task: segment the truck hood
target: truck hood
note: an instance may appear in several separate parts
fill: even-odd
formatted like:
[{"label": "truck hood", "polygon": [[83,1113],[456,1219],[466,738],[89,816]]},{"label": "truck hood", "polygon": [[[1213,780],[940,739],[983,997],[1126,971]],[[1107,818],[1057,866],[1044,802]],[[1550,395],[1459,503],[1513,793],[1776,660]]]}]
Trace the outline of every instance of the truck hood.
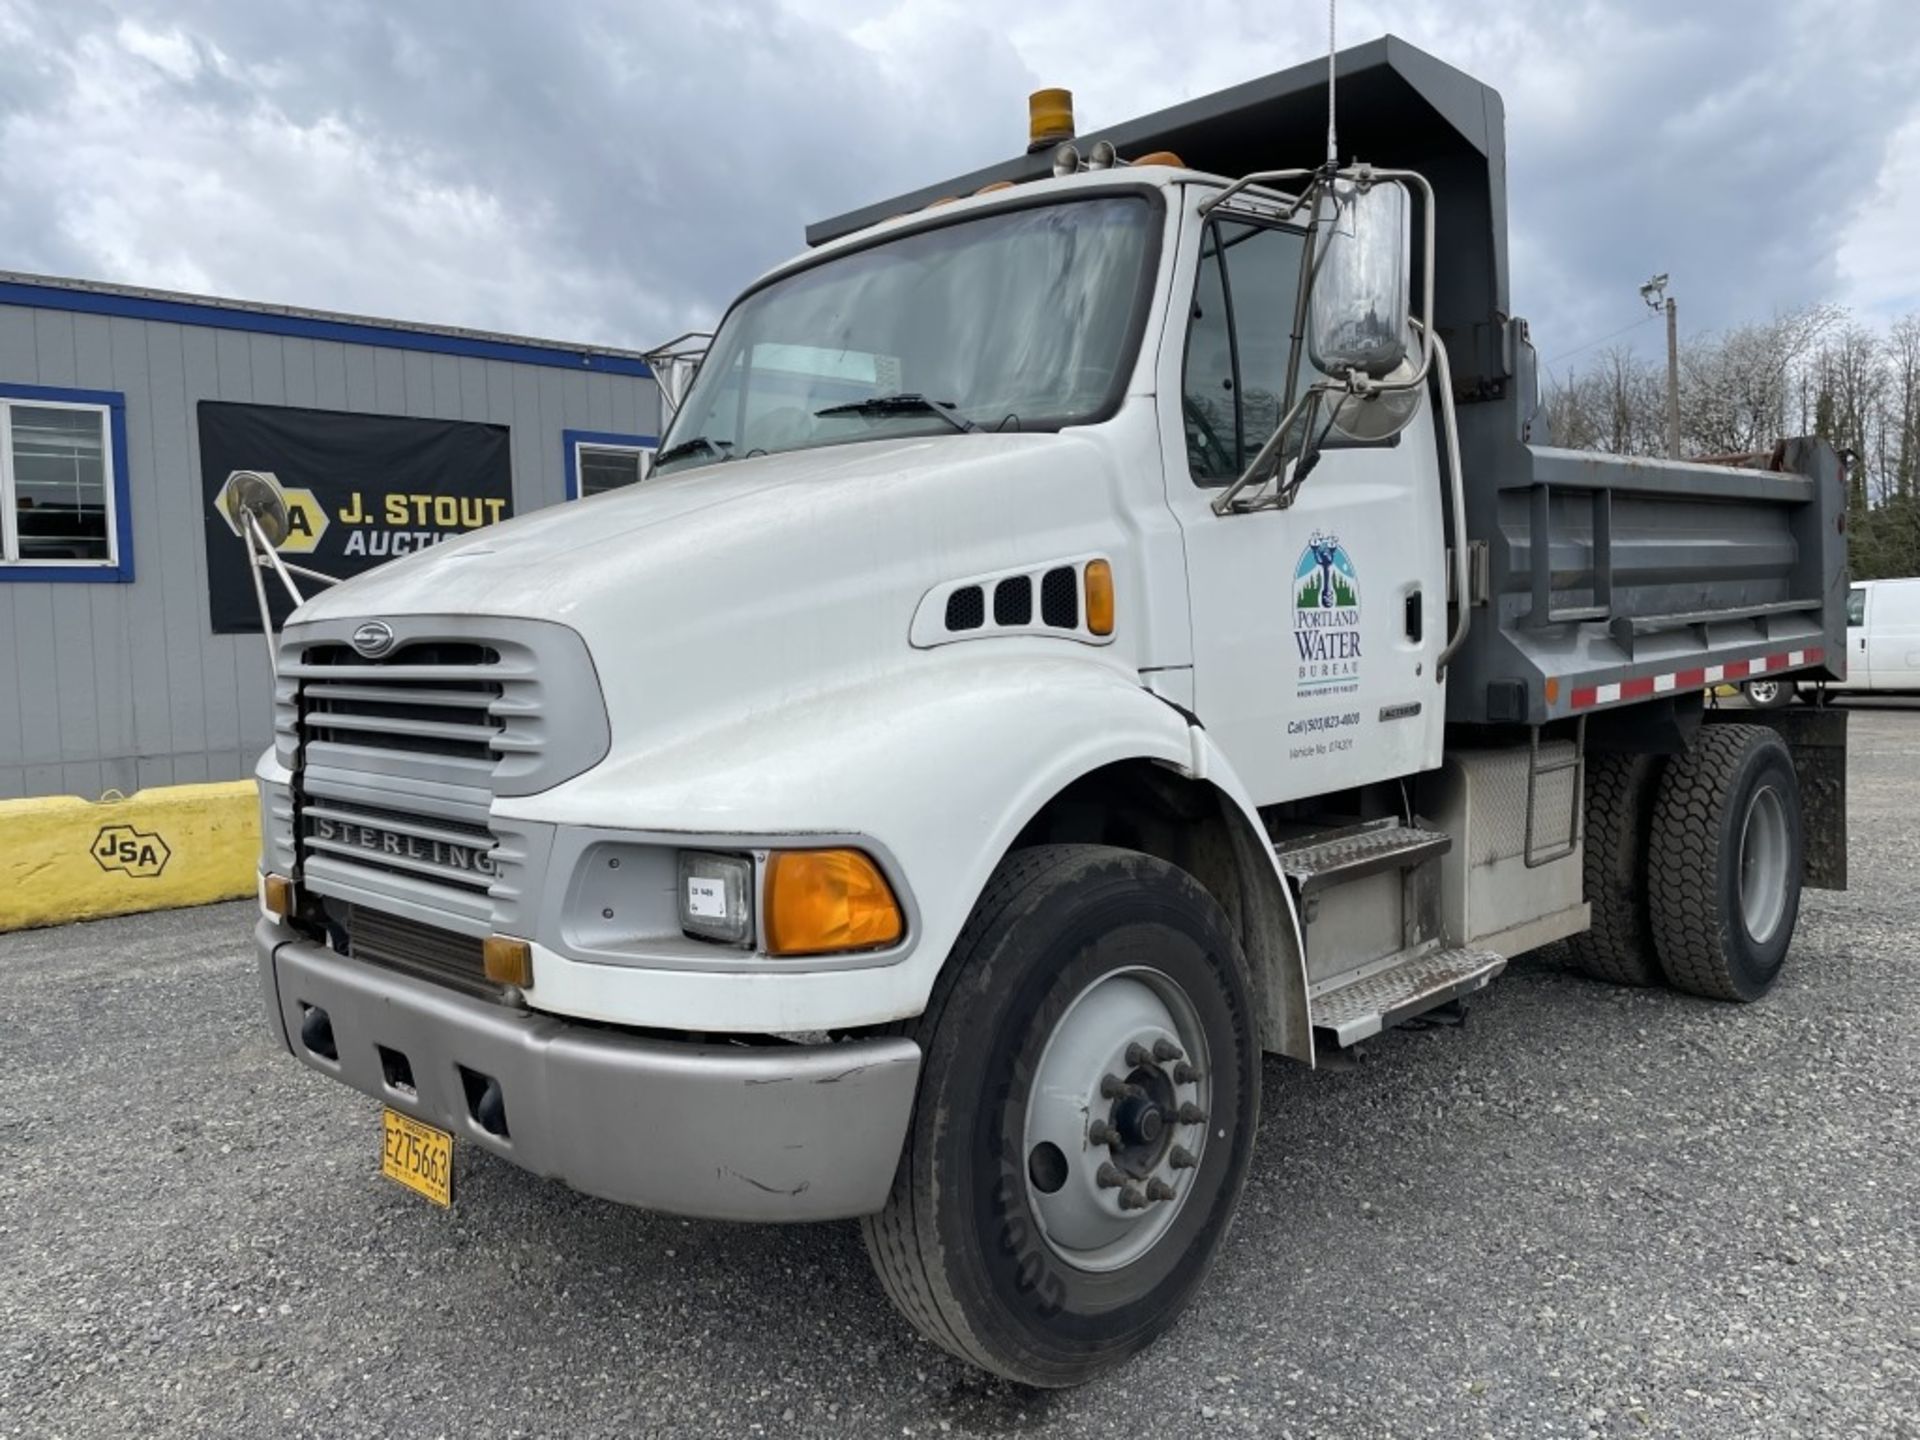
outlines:
[{"label": "truck hood", "polygon": [[1124,576],[1130,537],[1109,448],[1094,432],[954,434],[872,442],[718,463],[579,502],[553,506],[404,557],[320,594],[299,609],[291,622],[425,615],[511,616],[560,622],[583,635],[600,677],[619,748],[655,728],[683,729],[707,713],[730,718],[822,689],[853,684],[922,656],[907,644],[911,616],[929,589],[945,581],[1090,553],[1108,554]]},{"label": "truck hood", "polygon": [[1063,436],[957,434],[796,451],[722,463],[530,513],[428,547],[314,595],[294,617],[294,622],[390,614],[511,614],[567,622],[610,589],[632,593],[686,570],[715,570],[775,551],[790,561],[816,540],[843,548],[873,539],[943,493],[973,489],[973,473],[1029,462]]}]

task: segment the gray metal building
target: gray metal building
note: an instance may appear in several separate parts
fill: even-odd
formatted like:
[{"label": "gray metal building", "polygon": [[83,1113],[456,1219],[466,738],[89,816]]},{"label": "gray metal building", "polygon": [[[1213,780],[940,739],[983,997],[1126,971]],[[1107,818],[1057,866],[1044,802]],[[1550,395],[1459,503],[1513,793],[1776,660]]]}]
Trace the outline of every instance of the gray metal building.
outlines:
[{"label": "gray metal building", "polygon": [[[270,739],[270,685],[259,635],[222,632],[218,591],[239,544],[210,529],[202,445],[215,426],[243,420],[308,438],[305,452],[267,462],[326,470],[336,434],[355,445],[353,500],[318,500],[361,566],[502,513],[519,513],[637,478],[660,421],[657,392],[639,353],[0,272],[0,797],[101,792],[245,777]],[[489,489],[466,492],[454,474],[445,495],[381,493],[382,443],[418,477],[447,436],[472,438],[490,457]],[[402,528],[378,530],[382,503]],[[324,551],[308,562],[334,569]]]}]

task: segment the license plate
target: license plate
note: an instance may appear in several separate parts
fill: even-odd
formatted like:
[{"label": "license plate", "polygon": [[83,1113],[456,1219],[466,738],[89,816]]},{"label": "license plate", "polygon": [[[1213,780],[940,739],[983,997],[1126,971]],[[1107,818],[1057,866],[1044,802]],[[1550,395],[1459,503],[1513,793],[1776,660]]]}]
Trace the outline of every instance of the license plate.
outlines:
[{"label": "license plate", "polygon": [[390,1109],[383,1110],[384,1142],[381,1173],[441,1206],[449,1208],[451,1201],[453,1139],[451,1134]]}]

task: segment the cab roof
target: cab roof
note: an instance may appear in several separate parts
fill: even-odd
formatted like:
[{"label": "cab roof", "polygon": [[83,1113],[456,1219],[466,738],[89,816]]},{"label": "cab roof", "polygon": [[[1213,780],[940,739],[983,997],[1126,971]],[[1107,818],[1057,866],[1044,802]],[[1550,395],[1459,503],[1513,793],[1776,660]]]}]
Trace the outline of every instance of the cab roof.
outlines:
[{"label": "cab roof", "polygon": [[[1342,159],[1420,171],[1437,193],[1435,322],[1448,342],[1457,391],[1465,398],[1496,392],[1513,370],[1507,350],[1508,280],[1503,103],[1493,88],[1390,34],[1336,53],[1338,136]],[[1321,58],[1167,109],[1074,138],[1083,155],[1096,141],[1108,140],[1123,158],[1163,150],[1176,153],[1192,173],[1235,177],[1255,171],[1319,165],[1326,152],[1326,62]],[[809,246],[823,245],[945,197],[968,196],[993,181],[1028,182],[1052,175],[1050,152],[1045,150],[1012,158],[814,223],[805,232]],[[1117,179],[1127,171],[1102,172]]]}]

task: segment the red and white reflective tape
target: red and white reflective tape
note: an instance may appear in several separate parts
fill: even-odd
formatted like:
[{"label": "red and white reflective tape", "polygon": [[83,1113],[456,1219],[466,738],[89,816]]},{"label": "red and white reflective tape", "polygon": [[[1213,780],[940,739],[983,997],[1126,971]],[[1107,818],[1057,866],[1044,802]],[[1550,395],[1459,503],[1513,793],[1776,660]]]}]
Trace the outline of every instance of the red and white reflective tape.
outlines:
[{"label": "red and white reflective tape", "polygon": [[1761,657],[1750,660],[1636,677],[1598,686],[1576,686],[1571,692],[1570,707],[1576,711],[1676,691],[1690,691],[1725,682],[1734,682],[1769,673],[1822,664],[1825,652],[1820,648],[1808,648]]}]

